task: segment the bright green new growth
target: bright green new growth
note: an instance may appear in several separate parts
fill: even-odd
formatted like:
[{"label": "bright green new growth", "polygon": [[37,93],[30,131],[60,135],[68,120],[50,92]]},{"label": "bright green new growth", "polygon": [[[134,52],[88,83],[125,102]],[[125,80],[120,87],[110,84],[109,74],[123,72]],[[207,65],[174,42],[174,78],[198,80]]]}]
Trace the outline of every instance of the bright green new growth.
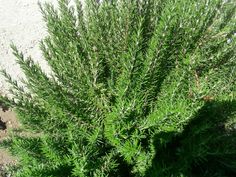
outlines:
[{"label": "bright green new growth", "polygon": [[52,76],[46,75],[39,66],[30,58],[26,58],[12,45],[13,50],[18,62],[26,75],[25,88],[19,86],[7,73],[3,72],[12,86],[13,99],[1,98],[9,105],[15,108],[24,129],[38,134],[34,136],[24,136],[16,132],[12,139],[5,143],[13,153],[19,157],[19,164],[15,171],[15,176],[33,176],[37,177],[56,176],[98,177],[159,176],[234,176],[236,172],[236,138],[235,134],[236,112],[235,88],[236,74],[236,17],[235,13],[236,5],[234,0],[143,0],[132,1],[105,0],[99,3],[94,0],[86,0],[84,8],[78,0],[75,7],[70,7],[67,0],[59,0],[59,7],[55,8],[49,4],[41,5],[42,14],[46,22],[49,35],[41,43],[41,50],[52,71]]}]

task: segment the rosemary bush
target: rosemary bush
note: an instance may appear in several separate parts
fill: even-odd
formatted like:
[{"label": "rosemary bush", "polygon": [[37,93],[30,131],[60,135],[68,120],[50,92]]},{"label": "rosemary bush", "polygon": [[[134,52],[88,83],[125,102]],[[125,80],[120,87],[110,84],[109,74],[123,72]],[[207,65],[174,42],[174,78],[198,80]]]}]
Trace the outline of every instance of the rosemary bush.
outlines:
[{"label": "rosemary bush", "polygon": [[[57,8],[48,3],[40,5],[43,16],[47,25],[48,35],[41,43],[41,51],[52,71],[51,75],[45,74],[39,65],[29,57],[27,58],[12,44],[13,52],[26,76],[23,87],[4,70],[3,74],[11,85],[12,98],[1,97],[2,102],[6,105],[14,108],[22,125],[21,130],[14,131],[12,138],[4,142],[3,146],[8,147],[12,153],[19,157],[19,163],[14,169],[15,176],[30,177],[62,176],[93,177],[164,176],[209,176],[236,176],[236,138],[235,134],[236,112],[235,88],[236,74],[236,17],[235,13],[236,5],[235,0],[142,0],[132,1],[104,0],[100,2],[93,0],[86,0],[84,7],[80,1],[76,1],[75,6],[70,6],[68,0],[59,0]],[[30,132],[29,136],[18,131]]]}]

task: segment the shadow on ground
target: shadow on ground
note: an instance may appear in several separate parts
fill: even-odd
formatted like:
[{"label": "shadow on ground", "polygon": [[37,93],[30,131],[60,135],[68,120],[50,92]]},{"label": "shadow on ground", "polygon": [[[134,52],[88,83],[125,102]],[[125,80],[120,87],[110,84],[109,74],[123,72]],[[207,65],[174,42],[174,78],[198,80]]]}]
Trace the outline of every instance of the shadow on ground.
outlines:
[{"label": "shadow on ground", "polygon": [[[162,177],[179,177],[177,176],[186,177],[236,177],[236,101],[227,101],[219,102],[213,101],[207,103],[198,113],[192,121],[186,126],[184,131],[180,134],[176,134],[176,132],[168,133],[163,133],[156,135],[155,140],[156,157],[154,159],[151,168],[147,171],[146,176],[151,177],[157,176]],[[166,144],[160,143],[160,138],[162,138],[162,142],[166,140]]]}]

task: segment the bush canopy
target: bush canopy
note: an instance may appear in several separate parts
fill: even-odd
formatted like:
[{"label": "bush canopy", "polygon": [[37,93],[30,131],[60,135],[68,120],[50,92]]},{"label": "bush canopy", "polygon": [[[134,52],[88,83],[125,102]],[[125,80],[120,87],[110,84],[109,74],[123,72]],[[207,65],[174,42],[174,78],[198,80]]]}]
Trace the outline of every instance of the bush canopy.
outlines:
[{"label": "bush canopy", "polygon": [[3,146],[9,148],[11,152],[19,158],[18,166],[12,167],[15,176],[24,177],[64,177],[68,176],[85,177],[162,177],[187,177],[191,176],[210,177],[236,176],[236,67],[236,5],[235,0],[107,0],[100,1],[87,0],[83,3],[75,0],[75,5],[70,5],[68,0],[59,0],[57,7],[47,3],[40,5],[42,14],[47,26],[48,35],[40,44],[41,51],[51,70],[51,74],[46,74],[39,65],[30,58],[25,56],[12,44],[13,52],[26,77],[22,86],[3,70],[3,74],[11,85],[12,97],[1,97],[1,101],[6,105],[14,108],[22,125],[19,130],[14,130],[11,138],[4,141]]}]

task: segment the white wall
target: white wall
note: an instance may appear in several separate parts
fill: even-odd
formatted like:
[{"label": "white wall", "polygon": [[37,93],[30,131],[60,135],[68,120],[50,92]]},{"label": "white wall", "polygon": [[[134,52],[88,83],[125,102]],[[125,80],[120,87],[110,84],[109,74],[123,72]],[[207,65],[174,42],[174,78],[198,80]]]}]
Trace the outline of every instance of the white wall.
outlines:
[{"label": "white wall", "polygon": [[[38,0],[0,0],[0,67],[4,68],[15,78],[19,78],[22,74],[21,70],[20,72],[19,66],[15,63],[15,59],[11,51],[10,46],[11,40],[26,56],[30,55],[44,67],[47,71],[47,65],[42,59],[38,44],[41,39],[46,35],[46,31],[44,22],[42,21],[42,17],[38,5]],[[6,93],[7,89],[7,85],[2,76],[0,76],[0,92]],[[39,2],[45,2],[45,1],[49,2],[56,3],[57,0],[39,0]]]}]

